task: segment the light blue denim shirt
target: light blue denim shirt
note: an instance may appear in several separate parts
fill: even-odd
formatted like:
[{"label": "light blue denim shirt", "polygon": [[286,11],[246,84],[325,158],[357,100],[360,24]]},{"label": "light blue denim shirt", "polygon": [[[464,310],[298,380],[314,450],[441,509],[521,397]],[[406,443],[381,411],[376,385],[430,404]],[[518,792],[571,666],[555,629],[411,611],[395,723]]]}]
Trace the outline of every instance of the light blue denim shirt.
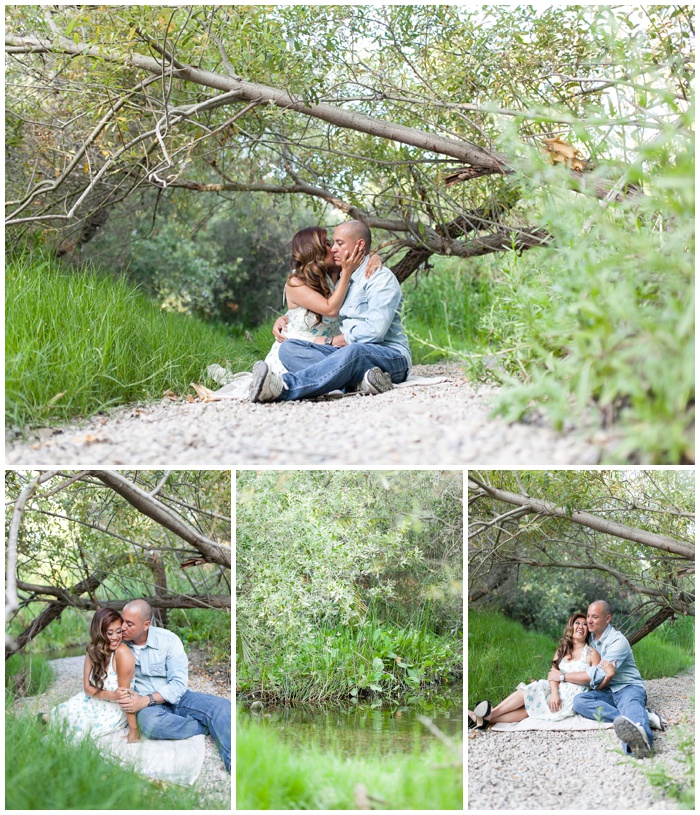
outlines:
[{"label": "light blue denim shirt", "polygon": [[365,270],[369,259],[368,255],[358,269],[353,273],[345,300],[340,309],[341,330],[348,344],[356,343],[376,343],[395,348],[400,351],[411,366],[411,356],[407,337],[401,325],[400,316],[402,297],[400,284],[391,270],[384,266],[374,273],[370,279],[365,279]]},{"label": "light blue denim shirt", "polygon": [[[609,624],[598,641],[593,634],[589,634],[589,644],[599,652],[602,661],[606,660],[610,662],[616,661],[616,672],[608,687],[610,691],[618,691],[629,685],[639,685],[644,687],[644,682],[636,665],[631,646],[623,634]],[[604,672],[599,666],[590,666],[586,669],[590,679],[590,688],[594,688],[606,677]]]},{"label": "light blue denim shirt", "polygon": [[145,647],[139,650],[133,649],[133,643],[125,643],[131,647],[136,660],[134,690],[141,695],[156,692],[160,693],[167,702],[176,704],[188,688],[188,659],[180,640],[173,632],[152,626],[148,630],[148,635]]}]

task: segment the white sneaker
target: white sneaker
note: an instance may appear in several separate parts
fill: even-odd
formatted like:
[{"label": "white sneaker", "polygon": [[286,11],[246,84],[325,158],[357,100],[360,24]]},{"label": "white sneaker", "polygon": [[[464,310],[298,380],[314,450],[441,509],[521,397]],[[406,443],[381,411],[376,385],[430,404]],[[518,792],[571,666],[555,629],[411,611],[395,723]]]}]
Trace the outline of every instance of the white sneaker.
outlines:
[{"label": "white sneaker", "polygon": [[376,395],[392,389],[393,385],[390,374],[383,371],[378,367],[374,367],[366,371],[360,384],[357,389],[359,393],[367,395]]},{"label": "white sneaker", "polygon": [[285,387],[282,377],[272,372],[264,361],[258,361],[253,365],[252,375],[252,379],[249,390],[249,398],[251,402],[257,403],[277,401]]},{"label": "white sneaker", "polygon": [[651,750],[647,735],[642,727],[624,716],[618,716],[613,722],[615,734],[632,750],[636,758],[645,758],[650,756]]}]

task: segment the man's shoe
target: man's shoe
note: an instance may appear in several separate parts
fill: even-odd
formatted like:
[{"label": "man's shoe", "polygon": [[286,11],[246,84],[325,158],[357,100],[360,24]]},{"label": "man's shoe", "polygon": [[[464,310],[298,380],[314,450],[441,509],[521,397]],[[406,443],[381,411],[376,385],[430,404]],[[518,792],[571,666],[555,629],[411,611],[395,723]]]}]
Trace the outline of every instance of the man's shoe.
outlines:
[{"label": "man's shoe", "polygon": [[654,730],[665,731],[666,727],[666,724],[659,713],[655,710],[647,709],[648,718],[651,729]]},{"label": "man's shoe", "polygon": [[613,723],[615,733],[621,740],[627,744],[634,754],[636,758],[645,758],[650,756],[651,750],[646,732],[641,726],[633,722],[628,718],[624,716],[618,716]]},{"label": "man's shoe", "polygon": [[259,361],[254,364],[252,372],[252,379],[249,390],[249,398],[251,402],[257,403],[277,401],[285,387],[283,380],[281,377],[270,370],[264,361]]},{"label": "man's shoe", "polygon": [[374,367],[366,371],[358,388],[358,392],[362,394],[377,395],[392,389],[393,385],[390,374],[383,371],[378,367]]}]

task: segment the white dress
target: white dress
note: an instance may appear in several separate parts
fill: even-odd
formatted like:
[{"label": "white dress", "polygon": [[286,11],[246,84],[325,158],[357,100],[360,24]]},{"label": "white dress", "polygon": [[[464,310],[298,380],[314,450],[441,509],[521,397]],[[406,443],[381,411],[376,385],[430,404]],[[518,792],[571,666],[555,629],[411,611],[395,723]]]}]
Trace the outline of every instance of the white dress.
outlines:
[{"label": "white dress", "polygon": [[[340,321],[339,317],[332,318],[321,315],[320,323],[316,314],[303,307],[288,310],[287,315],[289,319],[285,333],[287,339],[300,339],[313,342],[317,337],[330,337],[337,336],[340,332]],[[286,373],[286,369],[279,359],[279,348],[282,343],[275,341],[265,360],[266,363],[271,370],[279,375]],[[335,289],[335,284],[327,277],[331,292]]]},{"label": "white dress", "polygon": [[[65,726],[69,736],[78,741],[88,736],[95,738],[120,730],[127,726],[126,714],[117,702],[113,702],[90,696],[82,692],[53,708],[49,720],[51,726]],[[114,664],[114,653],[112,653],[108,667],[107,674],[103,681],[103,690],[114,691],[118,686],[117,674]]]},{"label": "white dress", "polygon": [[[588,687],[571,683],[563,682],[559,684],[559,693],[561,701],[561,709],[554,713],[550,710],[548,703],[551,693],[549,681],[545,679],[533,682],[529,684],[520,683],[517,688],[523,691],[525,707],[530,718],[546,719],[552,721],[558,721],[575,715],[573,708],[573,699],[580,693],[587,691]],[[589,666],[586,658],[590,646],[586,645],[579,659],[572,661],[562,659],[558,668],[564,673],[585,671]]]}]

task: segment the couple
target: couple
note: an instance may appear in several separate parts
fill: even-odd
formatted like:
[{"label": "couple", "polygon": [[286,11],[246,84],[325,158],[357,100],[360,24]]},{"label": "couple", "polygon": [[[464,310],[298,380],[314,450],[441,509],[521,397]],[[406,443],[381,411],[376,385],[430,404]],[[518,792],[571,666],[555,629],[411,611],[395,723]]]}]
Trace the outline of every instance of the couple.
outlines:
[{"label": "couple", "polygon": [[71,737],[79,740],[89,736],[96,738],[127,729],[126,743],[138,742],[141,735],[154,740],[177,740],[208,733],[214,738],[228,773],[231,767],[231,705],[228,699],[187,690],[188,660],[180,639],[172,632],[151,626],[152,608],[145,600],[135,600],[124,605],[122,614],[107,608],[99,609],[92,618],[83,674],[84,692],[55,707],[50,714],[41,714],[42,720],[53,726],[64,726]]},{"label": "couple", "polygon": [[[326,230],[310,227],[294,236],[292,257],[293,270],[284,288],[290,312],[275,323],[275,337],[285,340],[266,359],[255,363],[249,393],[251,402],[273,402],[315,397],[337,390],[357,388],[361,393],[376,394],[385,392],[408,377],[412,359],[407,338],[402,328],[399,315],[402,299],[399,283],[391,270],[383,266],[373,271],[370,258],[371,232],[362,221],[351,220],[335,228],[333,244],[328,240]],[[282,368],[274,364],[277,355]]]},{"label": "couple", "polygon": [[479,702],[469,714],[469,727],[481,729],[498,722],[518,722],[528,717],[557,721],[577,713],[586,718],[613,723],[616,735],[621,739],[624,752],[642,758],[650,756],[653,739],[650,720],[658,730],[664,727],[658,712],[646,710],[646,693],[644,683],[635,663],[631,647],[624,635],[611,625],[612,611],[607,601],[595,601],[589,606],[587,615],[573,614],[568,621],[547,678],[527,685],[521,683],[517,690],[493,709],[488,701]]}]

